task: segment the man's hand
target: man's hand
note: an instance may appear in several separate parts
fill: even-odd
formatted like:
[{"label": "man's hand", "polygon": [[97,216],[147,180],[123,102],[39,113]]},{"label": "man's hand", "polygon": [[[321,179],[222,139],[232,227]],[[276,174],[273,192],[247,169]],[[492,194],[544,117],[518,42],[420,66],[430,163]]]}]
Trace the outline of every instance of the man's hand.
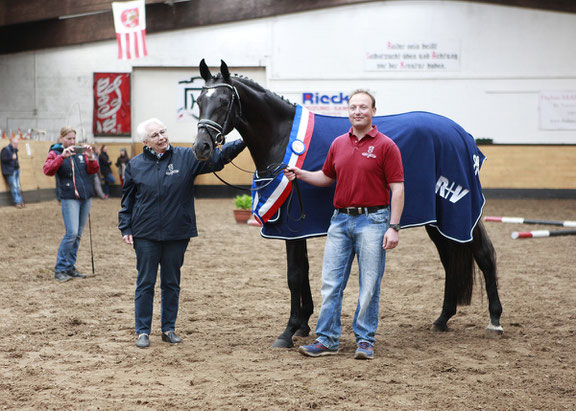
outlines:
[{"label": "man's hand", "polygon": [[398,245],[399,241],[399,234],[395,229],[391,228],[389,228],[386,232],[384,237],[383,240],[383,248],[387,250],[393,249],[394,248]]},{"label": "man's hand", "polygon": [[297,176],[297,172],[301,171],[300,170],[299,168],[295,167],[286,167],[284,170],[284,174],[289,181],[293,181]]},{"label": "man's hand", "polygon": [[131,245],[133,244],[133,236],[130,234],[126,235],[125,234],[122,238],[125,243]]}]

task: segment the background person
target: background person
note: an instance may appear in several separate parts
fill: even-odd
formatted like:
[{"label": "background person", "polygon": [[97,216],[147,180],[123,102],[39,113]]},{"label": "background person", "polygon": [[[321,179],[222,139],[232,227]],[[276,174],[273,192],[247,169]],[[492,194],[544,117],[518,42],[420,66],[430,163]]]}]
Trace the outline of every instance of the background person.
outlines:
[{"label": "background person", "polygon": [[58,143],[51,146],[48,156],[43,167],[44,174],[57,177],[57,195],[61,203],[61,208],[66,232],[59,246],[55,271],[55,280],[62,282],[75,278],[84,278],[85,276],[78,271],[75,265],[81,236],[90,211],[91,201],[93,194],[93,184],[92,175],[98,172],[99,168],[98,162],[95,158],[92,148],[88,145],[83,146],[83,153],[77,153],[75,149],[76,131],[68,125],[61,129]]},{"label": "background person", "polygon": [[12,137],[8,145],[3,148],[0,155],[1,159],[1,165],[2,173],[6,179],[10,187],[11,193],[15,207],[19,208],[23,208],[24,206],[23,200],[21,195],[20,176],[20,170],[18,158],[18,138]]},{"label": "background person", "polygon": [[[97,173],[92,175],[94,192],[97,197],[101,199],[107,199],[103,191],[102,186],[102,181],[100,176],[99,173]],[[97,157],[99,156],[100,152],[96,144],[93,148],[94,155]]]},{"label": "background person", "polygon": [[100,149],[100,154],[98,155],[98,159],[100,168],[100,172],[102,176],[104,185],[103,184],[103,189],[105,198],[108,198],[110,193],[110,184],[114,184],[115,180],[112,171],[111,166],[112,162],[111,162],[107,153],[107,145],[102,145]]},{"label": "background person", "polygon": [[399,149],[391,139],[379,132],[371,122],[376,110],[374,97],[367,90],[356,90],[349,98],[349,119],[352,126],[349,132],[336,138],[330,148],[322,170],[307,171],[294,167],[285,168],[285,174],[290,181],[296,178],[316,186],[328,186],[336,182],[334,201],[335,211],[331,220],[325,245],[322,274],[322,303],[316,327],[317,338],[313,344],[299,347],[299,353],[314,357],[337,353],[341,331],[341,314],[343,293],[348,281],[353,260],[357,255],[359,270],[359,297],[353,321],[353,329],[357,345],[355,359],[372,359],[378,320],[380,287],[385,267],[386,250],[395,248],[399,242],[398,230],[404,202],[403,168]]},{"label": "background person", "polygon": [[124,182],[125,169],[130,159],[125,148],[121,148],[120,151],[120,155],[117,159],[116,163],[115,164],[118,169],[118,171],[120,179],[121,187],[123,186]]},{"label": "background person", "polygon": [[192,148],[174,147],[169,144],[166,127],[160,120],[152,118],[137,125],[136,134],[144,143],[143,153],[133,158],[126,168],[118,225],[125,243],[133,245],[136,255],[138,271],[135,294],[135,326],[138,337],[136,345],[141,348],[148,347],[152,320],[154,291],[159,265],[161,284],[161,322],[162,340],[171,343],[180,343],[181,339],[175,334],[175,325],[178,311],[180,287],[180,271],[190,238],[198,236],[194,205],[194,181],[197,175],[222,169],[227,162],[237,156],[245,147],[243,141],[237,140],[224,145],[221,151],[216,149],[210,161],[201,162],[195,157]]}]

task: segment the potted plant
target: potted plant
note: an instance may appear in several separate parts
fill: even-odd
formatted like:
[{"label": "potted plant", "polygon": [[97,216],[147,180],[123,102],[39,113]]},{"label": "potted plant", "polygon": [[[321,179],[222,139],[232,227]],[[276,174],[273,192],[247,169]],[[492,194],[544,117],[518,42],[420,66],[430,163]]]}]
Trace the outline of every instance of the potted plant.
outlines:
[{"label": "potted plant", "polygon": [[244,195],[239,195],[234,198],[234,201],[236,209],[232,211],[234,211],[234,216],[237,223],[242,224],[246,224],[252,214],[251,208],[252,208],[252,197],[246,194],[242,194]]}]

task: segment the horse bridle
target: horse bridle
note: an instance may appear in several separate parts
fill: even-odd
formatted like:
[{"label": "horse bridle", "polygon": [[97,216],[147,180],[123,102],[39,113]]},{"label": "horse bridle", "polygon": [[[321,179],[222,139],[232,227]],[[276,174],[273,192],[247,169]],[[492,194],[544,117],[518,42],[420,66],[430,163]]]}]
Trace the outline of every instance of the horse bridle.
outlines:
[{"label": "horse bridle", "polygon": [[[226,83],[220,83],[210,86],[204,86],[203,89],[212,89],[220,87],[227,87],[233,91],[232,96],[229,102],[225,119],[222,125],[214,121],[207,119],[200,119],[198,122],[198,129],[205,128],[216,146],[220,147],[223,143],[226,135],[234,128],[234,123],[229,129],[227,126],[236,100],[238,104],[238,114],[237,118],[242,116],[242,109],[240,97],[236,87]],[[233,185],[225,181],[213,171],[212,172],[218,179],[226,185],[235,188],[248,191],[259,191],[271,184],[287,165],[285,164],[275,164],[269,166],[262,174],[271,176],[262,179],[258,178],[259,183],[265,182],[252,189],[247,189]],[[297,180],[293,180],[293,185],[296,189],[301,212],[300,217],[295,221],[300,221],[306,218],[302,202],[302,197]],[[287,206],[289,210],[292,201],[293,191],[291,191],[288,200]],[[217,133],[215,138],[212,137],[210,130],[216,131]],[[293,230],[288,226],[291,231]]]},{"label": "horse bridle", "polygon": [[[224,122],[222,125],[214,121],[207,119],[200,119],[198,122],[198,129],[205,128],[216,146],[222,145],[226,135],[234,128],[234,124],[230,125],[229,123],[234,106],[235,101],[238,105],[238,117],[242,117],[242,108],[239,94],[235,86],[225,83],[220,83],[210,86],[203,86],[203,89],[213,89],[221,87],[225,87],[232,90],[232,96],[228,104],[226,115]],[[216,135],[214,138],[209,130],[216,131]]]}]

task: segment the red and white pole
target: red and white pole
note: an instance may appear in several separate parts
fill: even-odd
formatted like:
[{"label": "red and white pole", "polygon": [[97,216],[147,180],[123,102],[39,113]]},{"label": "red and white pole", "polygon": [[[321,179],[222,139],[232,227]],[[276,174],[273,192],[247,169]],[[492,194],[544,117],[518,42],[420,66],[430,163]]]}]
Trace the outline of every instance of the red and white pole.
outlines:
[{"label": "red and white pole", "polygon": [[576,235],[576,230],[561,230],[557,231],[541,230],[536,231],[522,232],[512,232],[511,236],[513,239],[526,238],[540,238],[556,236],[561,236]]},{"label": "red and white pole", "polygon": [[521,224],[530,224],[551,225],[567,227],[572,227],[576,228],[576,221],[556,221],[538,220],[534,220],[517,217],[502,217],[486,216],[483,221],[492,222],[512,223]]}]

